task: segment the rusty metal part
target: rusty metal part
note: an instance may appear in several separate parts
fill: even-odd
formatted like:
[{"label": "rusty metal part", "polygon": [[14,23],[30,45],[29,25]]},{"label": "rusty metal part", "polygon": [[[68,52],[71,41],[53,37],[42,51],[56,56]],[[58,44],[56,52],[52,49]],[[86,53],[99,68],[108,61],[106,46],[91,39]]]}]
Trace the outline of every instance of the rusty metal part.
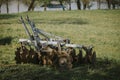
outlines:
[{"label": "rusty metal part", "polygon": [[[15,54],[15,60],[17,64],[25,63],[29,63],[38,64],[45,66],[53,66],[59,69],[60,70],[69,70],[75,65],[79,65],[84,63],[95,64],[96,60],[96,53],[97,52],[93,51],[93,46],[86,46],[79,44],[72,44],[69,39],[65,39],[58,36],[56,36],[50,33],[48,33],[40,29],[36,28],[35,23],[30,20],[28,16],[27,17],[28,24],[29,24],[32,31],[32,33],[29,32],[31,32],[27,26],[24,20],[21,15],[21,17],[20,21],[21,21],[26,32],[29,37],[29,39],[19,39],[19,41],[21,44],[21,46],[16,49]],[[81,51],[85,51],[85,56],[83,56],[83,52]],[[79,53],[77,53],[76,49],[80,50],[79,51]],[[43,36],[44,38],[40,37]],[[33,47],[35,48],[32,48]]]},{"label": "rusty metal part", "polygon": [[84,58],[84,63],[87,63],[94,64],[96,60],[96,52],[93,52],[93,47],[89,46],[87,47],[83,46],[83,48],[86,53],[85,57]]}]

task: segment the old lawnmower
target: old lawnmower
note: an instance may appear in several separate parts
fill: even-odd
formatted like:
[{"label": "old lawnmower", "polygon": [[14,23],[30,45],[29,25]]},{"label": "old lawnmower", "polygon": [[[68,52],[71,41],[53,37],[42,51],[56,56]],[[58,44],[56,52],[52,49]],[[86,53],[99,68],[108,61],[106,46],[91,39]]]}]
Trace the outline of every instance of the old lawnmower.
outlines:
[{"label": "old lawnmower", "polygon": [[[35,23],[30,20],[28,16],[27,16],[25,20],[27,21],[30,26],[30,28],[29,29],[27,26],[24,20],[21,15],[20,22],[22,23],[27,35],[28,35],[29,38],[27,39],[19,39],[20,46],[17,49],[16,47],[15,56],[15,60],[17,64],[26,63],[30,63],[37,64],[45,66],[52,66],[56,68],[64,70],[68,70],[72,68],[74,65],[86,63],[89,64],[95,64],[96,58],[96,53],[97,52],[93,51],[93,46],[87,46],[76,44],[72,44],[70,40],[69,39],[65,39],[58,36],[54,35],[50,33],[48,33],[40,29],[36,28]],[[83,53],[84,51],[85,55],[83,57]],[[32,32],[30,32],[30,29],[31,29]]]}]

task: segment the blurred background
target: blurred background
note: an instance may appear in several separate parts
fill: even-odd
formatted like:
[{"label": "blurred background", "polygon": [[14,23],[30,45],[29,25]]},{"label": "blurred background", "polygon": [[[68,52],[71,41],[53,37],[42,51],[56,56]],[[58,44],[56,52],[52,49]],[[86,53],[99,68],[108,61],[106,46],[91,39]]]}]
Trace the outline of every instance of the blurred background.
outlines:
[{"label": "blurred background", "polygon": [[16,13],[28,11],[46,11],[46,10],[50,11],[63,10],[63,11],[66,10],[88,10],[103,9],[120,9],[120,0],[0,0],[0,13]]}]

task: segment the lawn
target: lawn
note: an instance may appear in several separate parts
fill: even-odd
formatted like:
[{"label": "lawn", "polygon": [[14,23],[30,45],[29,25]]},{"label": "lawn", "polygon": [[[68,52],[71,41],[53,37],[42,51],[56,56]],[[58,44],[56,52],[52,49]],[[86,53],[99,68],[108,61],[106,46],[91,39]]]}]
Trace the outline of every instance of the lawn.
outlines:
[{"label": "lawn", "polygon": [[[37,12],[27,12],[16,14],[0,14],[0,80],[120,80],[120,75],[119,77],[120,69],[120,18],[120,10],[90,10],[92,11],[86,10],[88,11],[57,11]],[[93,45],[94,49],[97,53],[97,61],[95,66],[81,64],[81,66],[74,67],[72,70],[64,72],[60,72],[52,68],[46,67],[42,67],[38,65],[27,64],[17,65],[15,63],[14,57],[15,57],[14,53],[17,46],[19,46],[18,42],[19,38],[28,38],[22,25],[19,21],[20,17],[21,16],[26,17],[27,14],[29,16],[31,20],[35,22],[37,28],[44,30],[44,31],[52,33],[58,36],[60,36],[64,38],[69,38],[71,41],[73,43],[85,45]]]}]

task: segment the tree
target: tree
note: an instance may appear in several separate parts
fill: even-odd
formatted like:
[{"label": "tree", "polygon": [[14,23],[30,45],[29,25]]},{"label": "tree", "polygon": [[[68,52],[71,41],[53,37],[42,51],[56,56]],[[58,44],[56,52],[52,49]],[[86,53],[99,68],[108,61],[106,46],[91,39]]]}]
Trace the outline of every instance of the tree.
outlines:
[{"label": "tree", "polygon": [[102,0],[97,0],[97,5],[99,10],[100,9],[101,1]]},{"label": "tree", "polygon": [[78,10],[81,10],[81,1],[79,0],[77,0],[77,6]]},{"label": "tree", "polygon": [[38,4],[42,4],[43,2],[44,11],[48,10],[47,9],[48,3],[49,5],[52,0],[36,0],[40,3]]},{"label": "tree", "polygon": [[66,2],[69,3],[69,10],[71,10],[71,0],[37,0],[41,3],[44,3],[43,8],[44,6],[44,11],[46,11],[46,7],[50,4],[51,1],[55,1],[59,2],[62,7],[63,11],[65,11],[64,3]]},{"label": "tree", "polygon": [[17,9],[18,7],[18,14],[19,12],[19,6],[20,0],[18,0]]},{"label": "tree", "polygon": [[120,5],[120,0],[106,0],[108,5],[108,9],[111,9],[111,5],[113,9],[115,9],[117,4],[118,8]]},{"label": "tree", "polygon": [[108,9],[111,9],[111,0],[106,0],[108,5]]},{"label": "tree", "polygon": [[39,0],[22,0],[23,3],[27,6],[28,6],[28,11],[32,11],[30,10],[34,11],[34,9],[38,2],[37,1]]},{"label": "tree", "polygon": [[29,6],[28,10],[29,12],[32,8],[33,10],[33,6],[35,2],[35,0],[31,0],[30,6]]},{"label": "tree", "polygon": [[71,10],[71,0],[68,0],[69,6],[69,10]]},{"label": "tree", "polygon": [[8,1],[10,0],[6,0],[6,3],[7,13],[9,13],[9,6],[8,8],[9,4]]},{"label": "tree", "polygon": [[0,14],[1,12],[2,0],[0,0]]},{"label": "tree", "polygon": [[9,4],[11,0],[2,0],[2,4],[6,4],[7,13],[9,13]]},{"label": "tree", "polygon": [[91,0],[82,0],[83,6],[84,11],[89,5],[90,1]]},{"label": "tree", "polygon": [[48,10],[47,9],[47,5],[49,4],[51,0],[44,0],[44,11]]},{"label": "tree", "polygon": [[67,3],[69,6],[69,10],[71,10],[71,1],[73,0],[56,0],[54,1],[59,1],[59,2],[62,7],[63,11],[65,11],[64,3]]},{"label": "tree", "polygon": [[111,5],[114,10],[116,7],[117,4],[119,7],[120,3],[120,0],[101,0],[97,0],[98,5],[98,9],[100,9],[100,7],[101,1],[106,1],[107,3],[108,9],[111,9]]},{"label": "tree", "polygon": [[65,11],[65,9],[63,3],[64,0],[59,0],[60,4],[62,7],[63,11]]}]

